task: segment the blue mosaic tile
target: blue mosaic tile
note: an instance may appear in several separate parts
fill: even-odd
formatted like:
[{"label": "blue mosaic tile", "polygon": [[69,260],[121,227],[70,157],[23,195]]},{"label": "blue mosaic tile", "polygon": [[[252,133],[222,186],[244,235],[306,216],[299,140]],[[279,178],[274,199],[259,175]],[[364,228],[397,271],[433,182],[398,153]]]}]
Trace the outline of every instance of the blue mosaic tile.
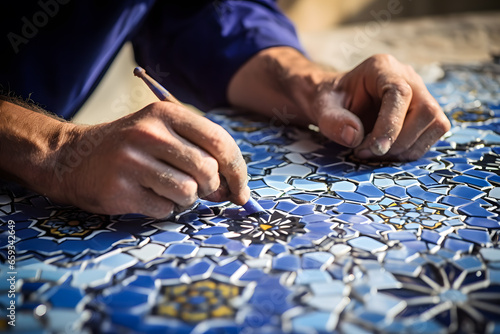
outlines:
[{"label": "blue mosaic tile", "polygon": [[309,314],[303,315],[296,317],[292,320],[292,328],[294,332],[301,332],[305,330],[309,330],[313,329],[319,332],[326,332],[331,331],[335,323],[331,321],[332,315],[330,312],[315,312]]},{"label": "blue mosaic tile", "polygon": [[[228,202],[218,203],[201,200],[190,209],[162,220],[155,220],[139,215],[103,216],[52,203],[44,197],[12,184],[0,187],[0,305],[7,306],[9,283],[4,278],[7,268],[8,220],[15,220],[18,330],[28,332],[79,332],[274,333],[303,332],[307,333],[494,332],[500,328],[500,220],[499,216],[500,186],[500,89],[498,73],[479,66],[447,66],[445,79],[429,86],[452,123],[452,129],[419,160],[405,163],[366,163],[356,161],[350,151],[328,141],[317,133],[289,126],[279,129],[270,128],[268,121],[229,110],[213,111],[206,116],[227,129],[236,140],[247,161],[251,193],[266,211],[263,215],[248,215],[239,207]],[[36,312],[47,312],[41,318]]]},{"label": "blue mosaic tile", "polygon": [[223,234],[228,232],[228,230],[226,227],[220,226],[213,226],[201,230],[195,233],[194,235],[212,235]]},{"label": "blue mosaic tile", "polygon": [[[467,184],[473,187],[480,189],[484,189],[491,188],[492,186],[488,181],[476,177],[472,177],[465,175],[461,175],[453,178],[451,181],[462,184]],[[467,172],[463,173],[466,174]]]},{"label": "blue mosaic tile", "polygon": [[493,217],[497,217],[498,215],[485,209],[478,204],[479,203],[475,202],[461,206],[457,209],[459,213],[469,216],[474,217],[488,218]]},{"label": "blue mosaic tile", "polygon": [[263,254],[265,246],[264,244],[251,244],[253,245],[249,245],[245,250],[245,253],[249,256],[256,258],[258,258]]},{"label": "blue mosaic tile", "polygon": [[463,205],[472,203],[473,201],[468,199],[459,197],[451,196],[446,196],[441,199],[441,203],[455,207],[457,207]]},{"label": "blue mosaic tile", "polygon": [[444,243],[444,247],[450,250],[457,252],[465,253],[469,253],[471,252],[473,248],[473,244],[469,242],[464,241],[451,238],[447,238]]},{"label": "blue mosaic tile", "polygon": [[401,231],[403,232],[391,232],[387,233],[387,236],[389,240],[409,241],[416,240],[417,240],[417,236],[414,233],[406,231]]},{"label": "blue mosaic tile", "polygon": [[269,249],[269,251],[276,255],[277,255],[281,253],[286,253],[288,252],[288,248],[284,245],[283,244],[275,243]]},{"label": "blue mosaic tile", "polygon": [[321,283],[330,282],[332,279],[328,272],[324,270],[316,269],[305,269],[298,272],[296,277],[295,284],[302,285],[309,285]]},{"label": "blue mosaic tile", "polygon": [[406,188],[401,186],[396,185],[388,187],[384,190],[387,195],[399,200],[402,200],[409,199],[409,195],[406,192]]},{"label": "blue mosaic tile", "polygon": [[158,268],[153,277],[156,279],[159,279],[165,282],[170,282],[179,283],[182,275],[182,271],[179,269],[170,265],[166,266],[162,266]]},{"label": "blue mosaic tile", "polygon": [[348,203],[342,203],[334,209],[336,212],[348,214],[360,214],[367,211],[367,209],[363,206],[358,204]]},{"label": "blue mosaic tile", "polygon": [[274,259],[273,260],[273,269],[277,270],[288,271],[297,271],[300,267],[300,258],[295,255],[287,254],[283,254],[285,255],[279,255]]},{"label": "blue mosaic tile", "polygon": [[336,191],[336,194],[346,201],[349,201],[361,203],[368,203],[368,200],[366,196],[354,192],[342,191]]},{"label": "blue mosaic tile", "polygon": [[368,223],[372,221],[369,218],[362,215],[352,214],[347,213],[343,213],[337,216],[334,216],[334,220],[337,221],[345,223]]},{"label": "blue mosaic tile", "polygon": [[170,257],[174,257],[187,258],[194,256],[194,255],[198,249],[198,246],[189,244],[173,244],[166,249],[163,254]]},{"label": "blue mosaic tile", "polygon": [[382,251],[386,249],[387,245],[369,237],[364,236],[360,236],[360,237],[354,239],[348,240],[348,244],[354,248],[355,248],[367,251],[373,253]]},{"label": "blue mosaic tile", "polygon": [[333,206],[341,204],[343,201],[340,199],[332,197],[326,196],[322,196],[310,202],[319,205],[329,206]]},{"label": "blue mosaic tile", "polygon": [[47,292],[43,294],[46,299],[50,302],[53,307],[58,308],[75,308],[83,299],[85,295],[83,291],[79,289],[70,287],[61,286],[57,286],[52,288]]},{"label": "blue mosaic tile", "polygon": [[442,196],[428,191],[423,190],[421,187],[417,186],[412,186],[407,188],[407,193],[412,197],[423,200],[431,202],[435,202]]},{"label": "blue mosaic tile", "polygon": [[307,253],[302,256],[302,268],[305,269],[322,269],[324,270],[327,266],[332,263],[334,258],[331,253],[323,252],[310,252],[312,253]]},{"label": "blue mosaic tile", "polygon": [[486,230],[466,229],[461,229],[459,230],[458,231],[458,235],[464,239],[464,240],[471,241],[480,245],[484,247],[488,247],[492,245],[491,243],[491,239],[488,232]]}]

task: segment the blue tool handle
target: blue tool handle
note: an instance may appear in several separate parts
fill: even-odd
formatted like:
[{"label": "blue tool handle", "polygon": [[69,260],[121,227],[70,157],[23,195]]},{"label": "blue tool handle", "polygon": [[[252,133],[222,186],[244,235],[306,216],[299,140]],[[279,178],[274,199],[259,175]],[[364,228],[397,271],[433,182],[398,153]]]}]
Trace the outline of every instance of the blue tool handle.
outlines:
[{"label": "blue tool handle", "polygon": [[265,211],[262,207],[256,200],[251,197],[250,197],[248,201],[243,206],[243,207],[249,214],[260,213],[265,213]]}]

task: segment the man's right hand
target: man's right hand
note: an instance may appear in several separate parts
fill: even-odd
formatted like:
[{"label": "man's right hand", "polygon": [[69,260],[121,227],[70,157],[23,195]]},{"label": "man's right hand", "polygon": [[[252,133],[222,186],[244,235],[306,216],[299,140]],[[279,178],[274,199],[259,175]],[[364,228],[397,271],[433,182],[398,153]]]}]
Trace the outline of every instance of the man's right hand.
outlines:
[{"label": "man's right hand", "polygon": [[[53,167],[41,185],[32,185],[28,179],[27,185],[57,201],[68,203],[92,212],[107,214],[139,213],[158,218],[165,217],[176,207],[190,206],[199,196],[214,201],[230,200],[237,204],[243,204],[250,198],[247,182],[246,166],[238,147],[232,138],[223,128],[207,119],[190,111],[184,107],[167,102],[156,102],[137,112],[110,123],[93,126],[82,126],[66,123],[58,129],[56,150],[51,154],[41,154],[42,165]],[[227,181],[227,187],[221,187],[221,175]],[[24,154],[23,147],[19,147],[17,152]],[[10,170],[6,171],[11,174],[18,174]],[[22,179],[24,175],[14,175]],[[46,143],[50,147],[50,139]],[[29,152],[30,147],[24,147]]]}]

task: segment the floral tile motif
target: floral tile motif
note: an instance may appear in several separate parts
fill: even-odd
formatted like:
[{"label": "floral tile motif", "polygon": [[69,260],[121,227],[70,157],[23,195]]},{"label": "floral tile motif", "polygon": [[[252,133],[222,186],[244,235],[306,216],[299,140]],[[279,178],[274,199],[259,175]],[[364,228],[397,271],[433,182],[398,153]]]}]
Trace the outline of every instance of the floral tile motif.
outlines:
[{"label": "floral tile motif", "polygon": [[305,224],[299,222],[300,217],[294,216],[288,216],[276,210],[272,215],[267,217],[257,214],[248,216],[240,220],[232,220],[225,222],[229,225],[227,230],[234,232],[234,238],[237,238],[259,243],[278,241],[287,242],[294,235],[306,233],[303,228]]},{"label": "floral tile motif", "polygon": [[222,283],[211,280],[205,280],[187,284],[164,287],[161,292],[162,297],[155,308],[155,314],[162,316],[177,318],[189,323],[197,323],[208,319],[227,318],[234,317],[235,311],[230,304],[231,300],[240,295],[240,289],[238,286]]},{"label": "floral tile motif", "polygon": [[49,217],[42,222],[36,225],[36,226],[46,232],[45,236],[50,236],[56,239],[62,239],[60,238],[70,237],[83,239],[93,233],[91,232],[98,230],[109,222],[109,218],[106,216],[91,214],[84,211],[75,210],[75,208],[67,208],[65,209],[58,209],[51,213]]}]

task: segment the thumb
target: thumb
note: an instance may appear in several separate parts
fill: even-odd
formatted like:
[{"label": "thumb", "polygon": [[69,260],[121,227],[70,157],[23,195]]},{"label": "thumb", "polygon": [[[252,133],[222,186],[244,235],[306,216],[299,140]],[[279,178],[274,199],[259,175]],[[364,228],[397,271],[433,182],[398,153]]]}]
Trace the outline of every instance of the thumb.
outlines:
[{"label": "thumb", "polygon": [[339,93],[331,92],[322,98],[323,100],[319,105],[317,112],[318,127],[323,135],[337,143],[350,148],[354,148],[361,144],[364,138],[364,128],[362,123],[358,116],[340,105],[341,97]]}]

